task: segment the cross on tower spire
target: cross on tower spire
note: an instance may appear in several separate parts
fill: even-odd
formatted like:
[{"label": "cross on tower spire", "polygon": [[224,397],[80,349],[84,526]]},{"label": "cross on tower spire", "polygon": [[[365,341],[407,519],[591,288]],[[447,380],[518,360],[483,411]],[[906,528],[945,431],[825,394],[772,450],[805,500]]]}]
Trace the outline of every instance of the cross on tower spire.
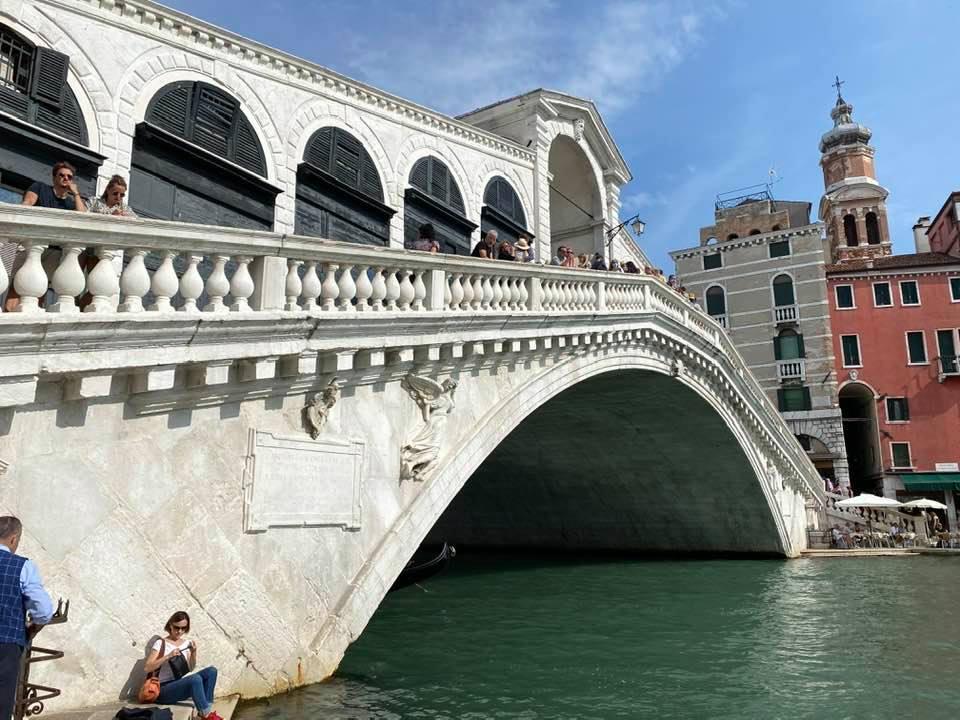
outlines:
[{"label": "cross on tower spire", "polygon": [[837,91],[838,101],[842,101],[841,86],[846,82],[840,80],[838,74],[835,78],[835,83],[831,85],[834,86]]}]

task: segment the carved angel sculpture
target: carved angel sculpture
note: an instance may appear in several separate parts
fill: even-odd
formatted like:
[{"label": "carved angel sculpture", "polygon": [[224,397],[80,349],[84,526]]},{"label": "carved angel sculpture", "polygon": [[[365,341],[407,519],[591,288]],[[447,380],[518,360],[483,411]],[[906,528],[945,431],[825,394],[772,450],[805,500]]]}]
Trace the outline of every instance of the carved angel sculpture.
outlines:
[{"label": "carved angel sculpture", "polygon": [[443,430],[448,417],[455,407],[454,396],[457,385],[456,381],[449,379],[440,384],[429,378],[410,374],[401,381],[401,385],[416,402],[421,411],[423,425],[418,429],[401,449],[401,479],[422,480],[435,463],[439,456]]},{"label": "carved angel sculpture", "polygon": [[314,395],[305,408],[305,417],[312,438],[316,439],[324,428],[331,410],[339,399],[341,388],[338,378],[334,377],[323,391]]}]

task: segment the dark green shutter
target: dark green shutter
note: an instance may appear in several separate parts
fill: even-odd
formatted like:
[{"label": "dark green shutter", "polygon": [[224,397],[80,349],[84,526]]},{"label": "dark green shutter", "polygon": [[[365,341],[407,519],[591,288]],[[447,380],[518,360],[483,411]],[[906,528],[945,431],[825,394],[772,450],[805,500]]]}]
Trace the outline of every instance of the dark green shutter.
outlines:
[{"label": "dark green shutter", "polygon": [[781,338],[778,336],[773,338],[774,349],[775,359],[778,361],[782,359]]},{"label": "dark green shutter", "polygon": [[194,102],[192,142],[197,145],[221,157],[228,157],[228,148],[234,116],[237,110],[237,104],[225,94],[199,84]]},{"label": "dark green shutter", "polygon": [[797,334],[797,343],[799,354],[799,358],[806,358],[805,351],[805,347],[804,340],[802,334]]},{"label": "dark green shutter", "polygon": [[452,176],[448,170],[449,194],[449,205],[461,214],[465,214],[465,206],[460,192]]},{"label": "dark green shutter", "polygon": [[334,164],[331,172],[337,179],[353,188],[359,188],[361,173],[361,159],[362,147],[358,141],[347,133],[337,131],[335,135]]},{"label": "dark green shutter", "polygon": [[30,89],[30,96],[39,103],[44,104],[56,109],[60,108],[63,104],[69,66],[69,56],[47,48],[38,47],[35,54]]},{"label": "dark green shutter", "polygon": [[234,136],[234,154],[236,163],[263,176],[267,175],[264,156],[254,129],[241,113],[237,120],[236,132]]},{"label": "dark green shutter", "polygon": [[26,120],[28,115],[28,109],[30,102],[28,96],[19,93],[2,86],[0,86],[0,110],[8,113],[22,120]]},{"label": "dark green shutter", "polygon": [[324,127],[317,131],[313,136],[309,142],[305,154],[305,161],[319,168],[329,172],[332,163],[333,133],[334,128],[330,127]]},{"label": "dark green shutter", "polygon": [[430,158],[421,158],[414,166],[411,172],[410,179],[410,184],[428,194],[430,194],[428,175],[429,162]]},{"label": "dark green shutter", "polygon": [[802,390],[803,398],[803,410],[810,410],[812,406],[811,401],[811,396],[809,387],[803,386]]}]

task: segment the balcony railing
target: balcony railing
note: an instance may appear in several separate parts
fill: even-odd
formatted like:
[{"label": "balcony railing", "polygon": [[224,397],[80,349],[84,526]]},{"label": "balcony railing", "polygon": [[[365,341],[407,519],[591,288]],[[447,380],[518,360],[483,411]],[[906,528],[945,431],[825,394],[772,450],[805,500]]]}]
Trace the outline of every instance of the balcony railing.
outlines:
[{"label": "balcony railing", "polygon": [[943,355],[938,358],[940,366],[940,371],[941,379],[947,377],[960,376],[960,357],[953,355]]},{"label": "balcony railing", "polygon": [[805,364],[803,360],[787,360],[777,362],[777,373],[779,381],[794,380],[805,380]]},{"label": "balcony railing", "polygon": [[787,305],[774,307],[774,319],[776,323],[794,323],[798,321],[799,315],[797,306],[794,304],[792,305]]},{"label": "balcony railing", "polygon": [[728,327],[727,322],[727,314],[711,314],[710,317],[718,323],[722,327],[726,329]]}]

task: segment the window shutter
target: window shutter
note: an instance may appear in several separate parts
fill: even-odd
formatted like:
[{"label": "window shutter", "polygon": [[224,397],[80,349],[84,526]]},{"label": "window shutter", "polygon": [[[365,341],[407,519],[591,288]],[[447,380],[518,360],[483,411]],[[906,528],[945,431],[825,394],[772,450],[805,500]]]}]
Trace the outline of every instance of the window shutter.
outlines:
[{"label": "window shutter", "polygon": [[23,120],[27,119],[29,100],[27,96],[11,90],[0,85],[0,110],[7,112],[14,116]]},{"label": "window shutter", "polygon": [[910,416],[908,398],[904,397],[902,400],[902,410],[903,418],[906,422],[910,420]]},{"label": "window shutter", "polygon": [[441,163],[434,161],[430,163],[431,167],[430,180],[430,194],[436,199],[446,204],[449,204],[449,174],[447,168]]},{"label": "window shutter", "polygon": [[802,334],[797,334],[797,344],[800,358],[806,358],[805,351],[805,347],[804,340]]},{"label": "window shutter", "polygon": [[803,410],[810,410],[812,406],[811,401],[810,388],[804,385],[802,389],[803,397]]},{"label": "window shutter", "polygon": [[773,338],[775,360],[782,360],[781,339],[779,336]]},{"label": "window shutter", "polygon": [[30,96],[38,102],[57,109],[62,108],[69,66],[69,56],[43,47],[37,47],[34,59],[34,63],[30,89]]},{"label": "window shutter", "polygon": [[449,205],[463,215],[465,212],[465,206],[459,189],[451,176],[449,179],[450,194]]},{"label": "window shutter", "polygon": [[494,207],[498,207],[498,185],[496,179],[488,184],[484,194],[484,204]]},{"label": "window shutter", "polygon": [[305,156],[307,162],[328,172],[331,172],[332,162],[333,138],[333,127],[323,127],[315,133],[308,146]]},{"label": "window shutter", "polygon": [[247,119],[241,115],[237,119],[237,127],[234,139],[234,146],[235,160],[237,164],[262,176],[266,175],[265,161],[255,132]]},{"label": "window shutter", "polygon": [[59,111],[42,104],[37,103],[36,124],[55,133],[60,136],[81,144],[86,144],[87,140],[85,126],[75,98],[72,93],[67,92],[64,101]]},{"label": "window shutter", "polygon": [[347,133],[336,131],[334,135],[334,161],[333,174],[337,179],[354,188],[358,188],[360,184],[360,169],[362,148],[359,142]]},{"label": "window shutter", "polygon": [[785,411],[786,407],[785,393],[784,389],[780,388],[777,391],[777,396],[778,410],[782,412]]},{"label": "window shutter", "polygon": [[232,99],[221,93],[210,88],[198,86],[195,111],[193,115],[194,123],[192,141],[199,146],[222,157],[228,157],[228,143],[234,115],[237,109],[236,105]]},{"label": "window shutter", "polygon": [[411,172],[410,181],[411,185],[429,194],[428,174],[429,158],[421,158],[414,166]]},{"label": "window shutter", "polygon": [[377,171],[369,155],[364,150],[364,161],[362,165],[361,191],[367,195],[383,203],[383,192]]},{"label": "window shutter", "polygon": [[187,139],[187,119],[190,101],[192,83],[183,83],[174,86],[155,99],[148,114],[148,121],[161,128],[181,138]]}]

